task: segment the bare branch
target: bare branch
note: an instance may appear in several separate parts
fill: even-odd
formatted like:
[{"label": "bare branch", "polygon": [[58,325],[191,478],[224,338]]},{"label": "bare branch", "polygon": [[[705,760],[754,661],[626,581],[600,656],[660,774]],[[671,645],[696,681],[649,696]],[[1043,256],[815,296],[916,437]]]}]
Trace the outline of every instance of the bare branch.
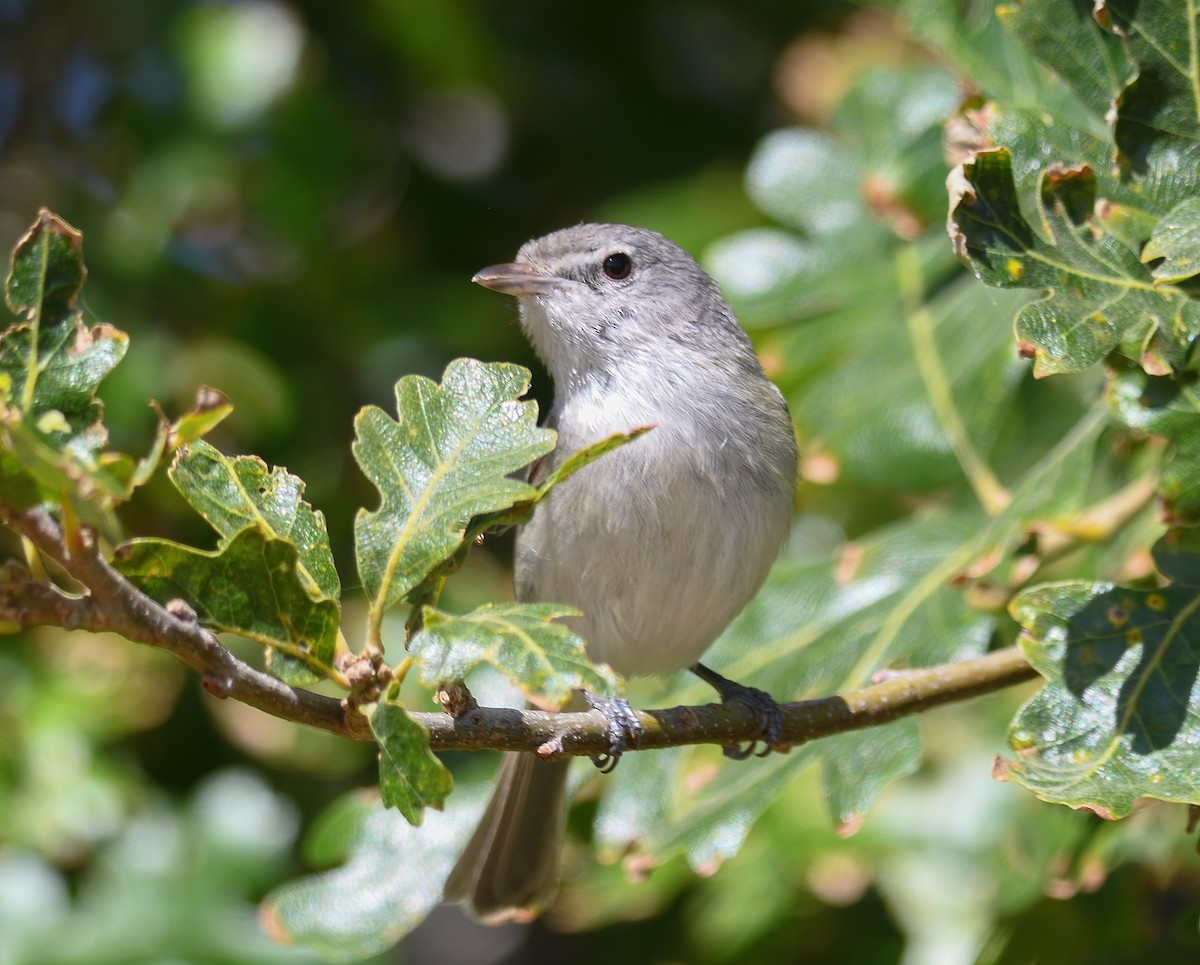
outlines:
[{"label": "bare branch", "polygon": [[[205,690],[217,697],[234,699],[272,715],[357,740],[372,740],[366,718],[347,702],[292,687],[236,658],[182,606],[161,606],[137,590],[106,562],[87,533],[72,546],[53,517],[41,507],[18,513],[0,505],[0,517],[90,592],[77,597],[33,577],[16,563],[0,569],[0,619],[26,628],[50,624],[72,629],[116,632],[132,641],[169,651],[199,673]],[[973,660],[886,674],[879,683],[841,695],[783,705],[784,727],[780,749],[816,738],[877,725],[937,706],[1001,689],[1037,676],[1018,650],[1011,647]],[[545,757],[605,754],[609,745],[604,718],[596,712],[560,713],[481,708],[461,692],[455,702],[458,717],[445,713],[413,714],[428,729],[433,750],[479,750],[534,751]],[[725,745],[745,743],[755,738],[758,722],[750,709],[737,705],[713,704],[637,712],[643,728],[637,750],[710,743]]]},{"label": "bare branch", "polygon": [[[927,668],[894,672],[877,684],[841,695],[780,705],[785,717],[780,749],[825,736],[875,726],[946,703],[968,699],[1037,677],[1018,649],[1013,646],[978,658]],[[554,713],[472,707],[456,718],[446,714],[414,714],[429,731],[433,750],[534,750],[542,756],[580,755],[595,756],[605,753],[609,745],[604,718],[598,712]],[[728,745],[752,741],[759,725],[753,713],[744,706],[713,704],[636,712],[643,728],[637,750],[706,743]]]}]

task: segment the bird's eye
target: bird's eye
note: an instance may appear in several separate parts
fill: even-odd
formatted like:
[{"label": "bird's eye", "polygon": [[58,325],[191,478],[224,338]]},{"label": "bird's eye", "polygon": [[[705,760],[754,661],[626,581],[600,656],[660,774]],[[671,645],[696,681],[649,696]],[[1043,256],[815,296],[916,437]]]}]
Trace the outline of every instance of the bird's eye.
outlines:
[{"label": "bird's eye", "polygon": [[623,252],[615,252],[607,256],[602,263],[602,267],[606,276],[614,280],[624,279],[629,275],[632,269],[632,261],[629,255]]}]

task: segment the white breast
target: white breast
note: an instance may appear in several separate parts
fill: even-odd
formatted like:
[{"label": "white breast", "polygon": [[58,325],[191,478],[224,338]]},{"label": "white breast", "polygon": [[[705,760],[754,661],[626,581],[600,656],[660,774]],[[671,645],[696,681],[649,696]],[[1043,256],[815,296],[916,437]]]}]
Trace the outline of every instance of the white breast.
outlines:
[{"label": "white breast", "polygon": [[[607,392],[576,392],[554,415],[561,436],[555,458],[562,458],[591,441],[650,422],[659,423],[651,433],[588,466],[558,488],[517,536],[516,582],[519,599],[571,604],[584,612],[576,626],[587,642],[589,656],[627,676],[677,670],[693,665],[761,585],[787,531],[794,489],[794,468],[781,448],[794,452],[785,412],[775,395],[768,397],[782,415],[774,419],[772,439],[718,438],[703,430],[703,411],[671,414],[652,411],[636,394]],[[706,404],[727,405],[730,401],[710,398]]]}]

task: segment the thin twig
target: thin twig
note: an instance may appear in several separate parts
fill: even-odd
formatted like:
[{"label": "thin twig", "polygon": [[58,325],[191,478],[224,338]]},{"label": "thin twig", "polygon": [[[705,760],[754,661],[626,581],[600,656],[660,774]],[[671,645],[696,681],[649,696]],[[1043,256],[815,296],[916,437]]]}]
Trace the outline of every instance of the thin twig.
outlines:
[{"label": "thin twig", "polygon": [[[171,652],[200,674],[205,689],[214,696],[235,699],[271,715],[357,740],[372,740],[365,716],[344,701],[289,686],[237,659],[182,606],[161,606],[136,589],[108,564],[88,538],[72,551],[51,514],[40,508],[19,512],[0,506],[0,517],[90,592],[75,597],[11,564],[0,572],[0,619],[26,628],[50,624],[72,629],[117,632],[128,639]],[[891,674],[886,680],[846,694],[783,705],[784,725],[780,747],[838,733],[874,726],[937,706],[1001,689],[1037,676],[1018,650],[1010,647],[976,659]],[[577,755],[598,756],[609,748],[606,720],[597,712],[559,713],[481,708],[466,700],[458,718],[446,713],[419,713],[412,715],[428,729],[432,750],[520,750],[540,752],[542,756]],[[707,743],[726,745],[752,741],[760,725],[753,711],[740,705],[710,705],[639,711],[642,733],[637,750]]]}]

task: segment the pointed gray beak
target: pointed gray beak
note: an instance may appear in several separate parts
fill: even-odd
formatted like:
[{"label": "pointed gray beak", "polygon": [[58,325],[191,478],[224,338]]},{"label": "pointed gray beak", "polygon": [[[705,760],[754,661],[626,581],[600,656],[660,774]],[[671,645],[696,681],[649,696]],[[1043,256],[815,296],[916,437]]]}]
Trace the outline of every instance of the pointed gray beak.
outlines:
[{"label": "pointed gray beak", "polygon": [[472,282],[486,288],[516,296],[524,296],[548,293],[569,284],[569,280],[542,273],[527,264],[510,263],[495,265],[482,269],[473,276]]}]

